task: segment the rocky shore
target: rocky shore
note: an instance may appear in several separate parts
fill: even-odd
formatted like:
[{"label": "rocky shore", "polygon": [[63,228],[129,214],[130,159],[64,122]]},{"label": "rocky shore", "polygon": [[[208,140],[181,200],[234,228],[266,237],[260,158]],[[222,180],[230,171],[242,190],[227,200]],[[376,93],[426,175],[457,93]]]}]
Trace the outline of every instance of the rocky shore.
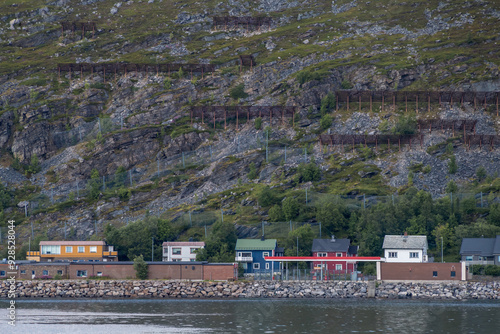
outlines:
[{"label": "rocky shore", "polygon": [[[116,298],[365,298],[372,297],[386,299],[408,298],[419,299],[500,299],[500,282],[420,283],[334,282],[199,282],[151,280],[145,281],[123,280],[90,280],[30,281],[17,281],[15,292],[17,298]],[[1,281],[0,286],[0,298],[7,298],[7,291],[11,289],[9,281]]]}]

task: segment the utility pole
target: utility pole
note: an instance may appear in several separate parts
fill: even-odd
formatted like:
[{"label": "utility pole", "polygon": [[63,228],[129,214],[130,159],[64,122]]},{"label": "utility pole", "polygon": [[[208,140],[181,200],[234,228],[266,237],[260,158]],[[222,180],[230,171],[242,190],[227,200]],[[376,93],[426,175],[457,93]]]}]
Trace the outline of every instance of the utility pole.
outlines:
[{"label": "utility pole", "polygon": [[299,255],[299,244],[298,235],[297,238],[297,258]]},{"label": "utility pole", "polygon": [[153,263],[154,259],[154,235],[152,238],[152,256],[151,260]]},{"label": "utility pole", "polygon": [[441,237],[441,256],[442,262],[441,260],[442,264],[444,262],[443,257],[443,237]]},{"label": "utility pole", "polygon": [[321,222],[319,222],[319,236],[321,240],[321,233],[322,235],[321,230]]}]

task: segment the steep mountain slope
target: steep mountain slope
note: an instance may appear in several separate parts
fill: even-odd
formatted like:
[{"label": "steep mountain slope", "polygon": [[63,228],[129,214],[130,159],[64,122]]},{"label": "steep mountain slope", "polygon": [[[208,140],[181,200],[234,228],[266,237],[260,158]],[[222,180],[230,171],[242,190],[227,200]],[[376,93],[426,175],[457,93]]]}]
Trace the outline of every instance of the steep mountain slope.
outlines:
[{"label": "steep mountain slope", "polygon": [[[49,238],[102,236],[104,223],[119,226],[151,214],[186,222],[190,211],[191,225],[179,230],[180,238],[203,237],[203,226],[218,219],[217,211],[223,209],[229,221],[237,223],[240,235],[254,236],[260,220],[284,220],[286,215],[269,217],[271,205],[259,203],[265,184],[275,188],[282,196],[302,199],[308,189],[310,205],[319,205],[331,195],[347,195],[366,206],[366,196],[404,194],[412,185],[438,198],[458,184],[463,192],[499,192],[500,161],[498,148],[488,142],[464,146],[461,129],[423,131],[418,144],[411,147],[382,144],[367,148],[363,144],[322,147],[317,139],[319,134],[419,134],[416,120],[436,119],[474,122],[476,135],[497,135],[500,124],[494,99],[499,90],[499,33],[500,5],[494,1],[321,1],[265,0],[249,3],[242,1],[72,1],[4,1],[1,6],[0,51],[0,178],[7,188],[3,190],[3,215],[19,222],[20,244],[34,231]],[[431,91],[489,92],[487,103],[425,103],[385,100],[337,102],[334,93],[342,90],[402,92]],[[294,106],[294,117],[275,111],[273,120],[264,112],[258,119],[245,114],[225,120],[191,118],[194,108],[205,106]],[[149,64],[148,71],[131,69],[105,73],[100,69],[59,72],[58,64]],[[214,16],[271,17],[270,24],[229,26],[212,24]],[[158,63],[215,64],[215,73],[159,71]],[[318,221],[317,213],[303,211],[292,217],[296,220]],[[240,67],[241,56],[252,55],[256,64]],[[489,216],[487,211],[466,219],[470,223]],[[61,22],[75,22],[75,31],[61,29]],[[348,235],[347,228],[333,228],[328,231]],[[88,23],[83,32],[79,22],[95,22],[94,32]]]}]

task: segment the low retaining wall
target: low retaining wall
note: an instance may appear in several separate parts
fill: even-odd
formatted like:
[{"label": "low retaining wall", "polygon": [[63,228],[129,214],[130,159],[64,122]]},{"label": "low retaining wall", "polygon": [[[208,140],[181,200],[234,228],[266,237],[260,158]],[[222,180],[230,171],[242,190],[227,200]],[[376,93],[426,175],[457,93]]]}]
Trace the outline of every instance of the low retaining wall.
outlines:
[{"label": "low retaining wall", "polygon": [[[53,298],[57,297],[72,298],[118,297],[133,298],[367,298],[375,292],[375,298],[418,298],[441,299],[500,299],[500,282],[475,282],[429,283],[387,283],[363,282],[212,282],[158,281],[110,280],[94,280],[76,281],[72,280],[50,281],[28,281],[16,281],[16,298]],[[10,286],[9,281],[1,281],[0,286],[0,298],[7,298],[7,292]]]}]

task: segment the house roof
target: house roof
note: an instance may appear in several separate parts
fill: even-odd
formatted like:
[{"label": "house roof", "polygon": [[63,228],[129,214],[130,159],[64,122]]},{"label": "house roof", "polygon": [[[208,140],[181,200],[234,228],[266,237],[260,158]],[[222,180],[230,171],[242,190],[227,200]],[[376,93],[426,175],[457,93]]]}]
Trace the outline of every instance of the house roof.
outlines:
[{"label": "house roof", "polygon": [[162,246],[199,246],[204,247],[206,243],[202,242],[163,242]]},{"label": "house roof", "polygon": [[357,254],[358,252],[359,246],[349,246],[349,250],[348,253],[351,254]]},{"label": "house roof", "polygon": [[350,244],[350,239],[313,239],[312,252],[348,252]]},{"label": "house roof", "polygon": [[267,239],[263,240],[259,239],[238,239],[235,248],[237,250],[274,250],[277,246],[277,240],[275,239]]},{"label": "house roof", "polygon": [[491,256],[494,254],[495,248],[500,254],[500,235],[495,238],[463,238],[461,247],[460,252],[461,255],[470,255]]},{"label": "house roof", "polygon": [[392,235],[385,235],[382,249],[421,249],[428,248],[427,240],[427,236],[414,236]]},{"label": "house roof", "polygon": [[67,246],[65,245],[72,246],[89,246],[106,245],[105,241],[40,241],[40,246],[45,245],[62,245]]}]

